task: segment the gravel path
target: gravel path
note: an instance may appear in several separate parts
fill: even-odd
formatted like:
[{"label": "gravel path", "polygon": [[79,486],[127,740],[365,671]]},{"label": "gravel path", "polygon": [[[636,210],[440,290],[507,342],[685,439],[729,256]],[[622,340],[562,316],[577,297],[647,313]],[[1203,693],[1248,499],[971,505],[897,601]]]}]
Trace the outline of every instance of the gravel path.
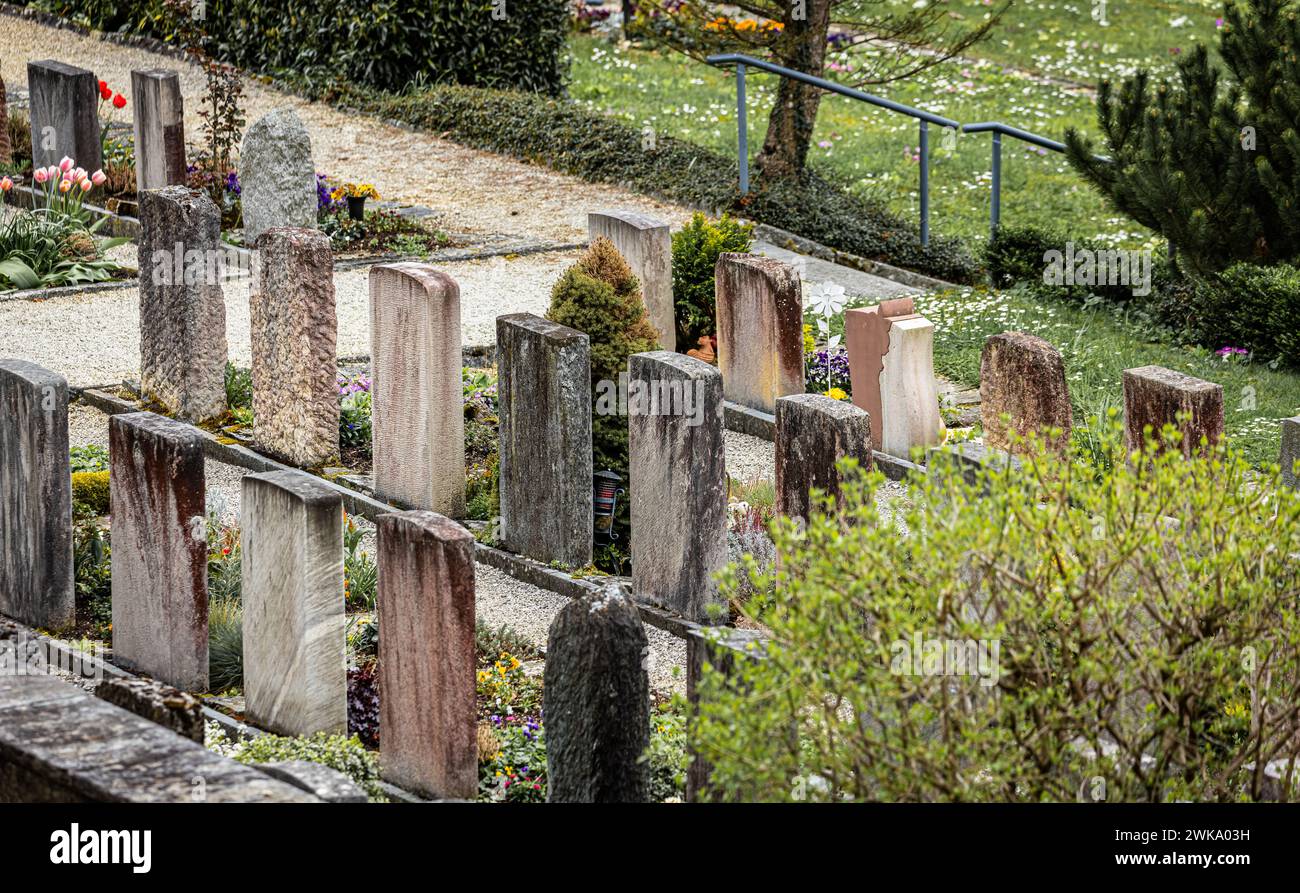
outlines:
[{"label": "gravel path", "polygon": [[[610,207],[640,210],[679,226],[691,212],[616,187],[592,184],[572,177],[354,115],[277,92],[252,80],[246,83],[245,116],[249,124],[273,110],[288,107],[296,109],[310,132],[316,169],[338,179],[373,183],[384,199],[428,206],[441,213],[440,226],[454,231],[527,235],[539,239],[569,241],[585,238],[587,211]],[[26,89],[26,62],[51,58],[94,71],[97,77],[130,96],[130,70],[164,68],[180,71],[188,141],[196,146],[201,136],[200,101],[205,84],[201,71],[180,60],[0,14],[0,72],[10,90]],[[131,106],[114,113],[114,120],[131,122]]]}]

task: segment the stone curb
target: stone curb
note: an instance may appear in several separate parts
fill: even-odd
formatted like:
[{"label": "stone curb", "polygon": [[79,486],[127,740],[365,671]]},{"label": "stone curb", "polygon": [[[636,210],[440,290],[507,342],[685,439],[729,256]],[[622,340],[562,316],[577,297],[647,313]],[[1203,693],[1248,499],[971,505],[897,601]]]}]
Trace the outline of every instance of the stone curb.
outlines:
[{"label": "stone curb", "polygon": [[[476,560],[494,567],[520,581],[569,598],[577,598],[600,587],[594,583],[476,541]],[[264,456],[242,445],[222,443],[217,436],[201,428],[191,426],[202,435],[205,456],[259,473],[271,471],[303,471]],[[373,522],[381,515],[401,511],[400,507],[379,500],[333,480],[313,476],[339,495],[347,512]],[[647,605],[637,604],[644,621],[684,640],[696,629],[705,627],[667,611]],[[136,404],[94,387],[74,391],[82,402],[111,415],[140,411]]]}]

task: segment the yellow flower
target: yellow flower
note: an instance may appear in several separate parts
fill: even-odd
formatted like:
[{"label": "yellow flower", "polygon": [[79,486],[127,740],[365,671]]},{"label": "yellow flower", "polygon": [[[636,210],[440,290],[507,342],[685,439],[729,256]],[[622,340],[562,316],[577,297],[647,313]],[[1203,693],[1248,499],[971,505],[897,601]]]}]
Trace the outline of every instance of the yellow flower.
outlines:
[{"label": "yellow flower", "polygon": [[838,387],[833,387],[824,392],[824,395],[833,399],[842,401],[847,399],[847,393]]}]

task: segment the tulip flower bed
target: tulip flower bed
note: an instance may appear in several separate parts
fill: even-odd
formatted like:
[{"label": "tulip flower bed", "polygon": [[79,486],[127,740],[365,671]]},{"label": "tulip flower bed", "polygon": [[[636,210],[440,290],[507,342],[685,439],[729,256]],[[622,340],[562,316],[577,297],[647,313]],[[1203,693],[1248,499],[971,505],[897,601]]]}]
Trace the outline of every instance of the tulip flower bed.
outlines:
[{"label": "tulip flower bed", "polygon": [[123,276],[127,272],[118,263],[104,256],[106,251],[128,240],[121,238],[102,238],[97,235],[106,218],[94,222],[84,203],[93,191],[103,186],[107,179],[103,171],[87,172],[66,156],[59,164],[34,170],[31,178],[36,190],[35,208],[28,210],[5,205],[16,184],[10,176],[0,178],[0,292],[106,281]]}]

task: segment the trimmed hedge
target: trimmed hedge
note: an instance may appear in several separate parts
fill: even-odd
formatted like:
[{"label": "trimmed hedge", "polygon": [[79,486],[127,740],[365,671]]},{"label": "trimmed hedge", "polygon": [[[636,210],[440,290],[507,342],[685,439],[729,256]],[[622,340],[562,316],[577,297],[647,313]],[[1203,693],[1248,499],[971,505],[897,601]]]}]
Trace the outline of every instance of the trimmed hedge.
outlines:
[{"label": "trimmed hedge", "polygon": [[[568,4],[563,0],[509,0],[502,18],[495,17],[493,0],[434,0],[415,4],[398,0],[318,0],[306,4],[289,0],[204,0],[208,50],[214,57],[245,69],[267,73],[294,72],[311,80],[327,82],[340,78],[386,90],[399,90],[414,82],[451,83],[561,94],[567,75]],[[48,0],[42,3],[27,3],[103,31],[128,31],[167,40],[171,38],[164,0]]]},{"label": "trimmed hedge", "polygon": [[864,258],[886,262],[960,283],[975,282],[980,267],[958,239],[932,238],[928,246],[921,246],[918,227],[879,205],[854,196],[838,184],[814,173],[774,181],[756,180],[747,196],[739,195],[737,164],[733,158],[679,139],[660,136],[651,142],[640,130],[574,103],[525,93],[439,85],[395,96],[343,87],[322,95],[370,114],[443,135],[460,143],[532,162],[591,181],[616,184],[688,205],[738,214]]}]

